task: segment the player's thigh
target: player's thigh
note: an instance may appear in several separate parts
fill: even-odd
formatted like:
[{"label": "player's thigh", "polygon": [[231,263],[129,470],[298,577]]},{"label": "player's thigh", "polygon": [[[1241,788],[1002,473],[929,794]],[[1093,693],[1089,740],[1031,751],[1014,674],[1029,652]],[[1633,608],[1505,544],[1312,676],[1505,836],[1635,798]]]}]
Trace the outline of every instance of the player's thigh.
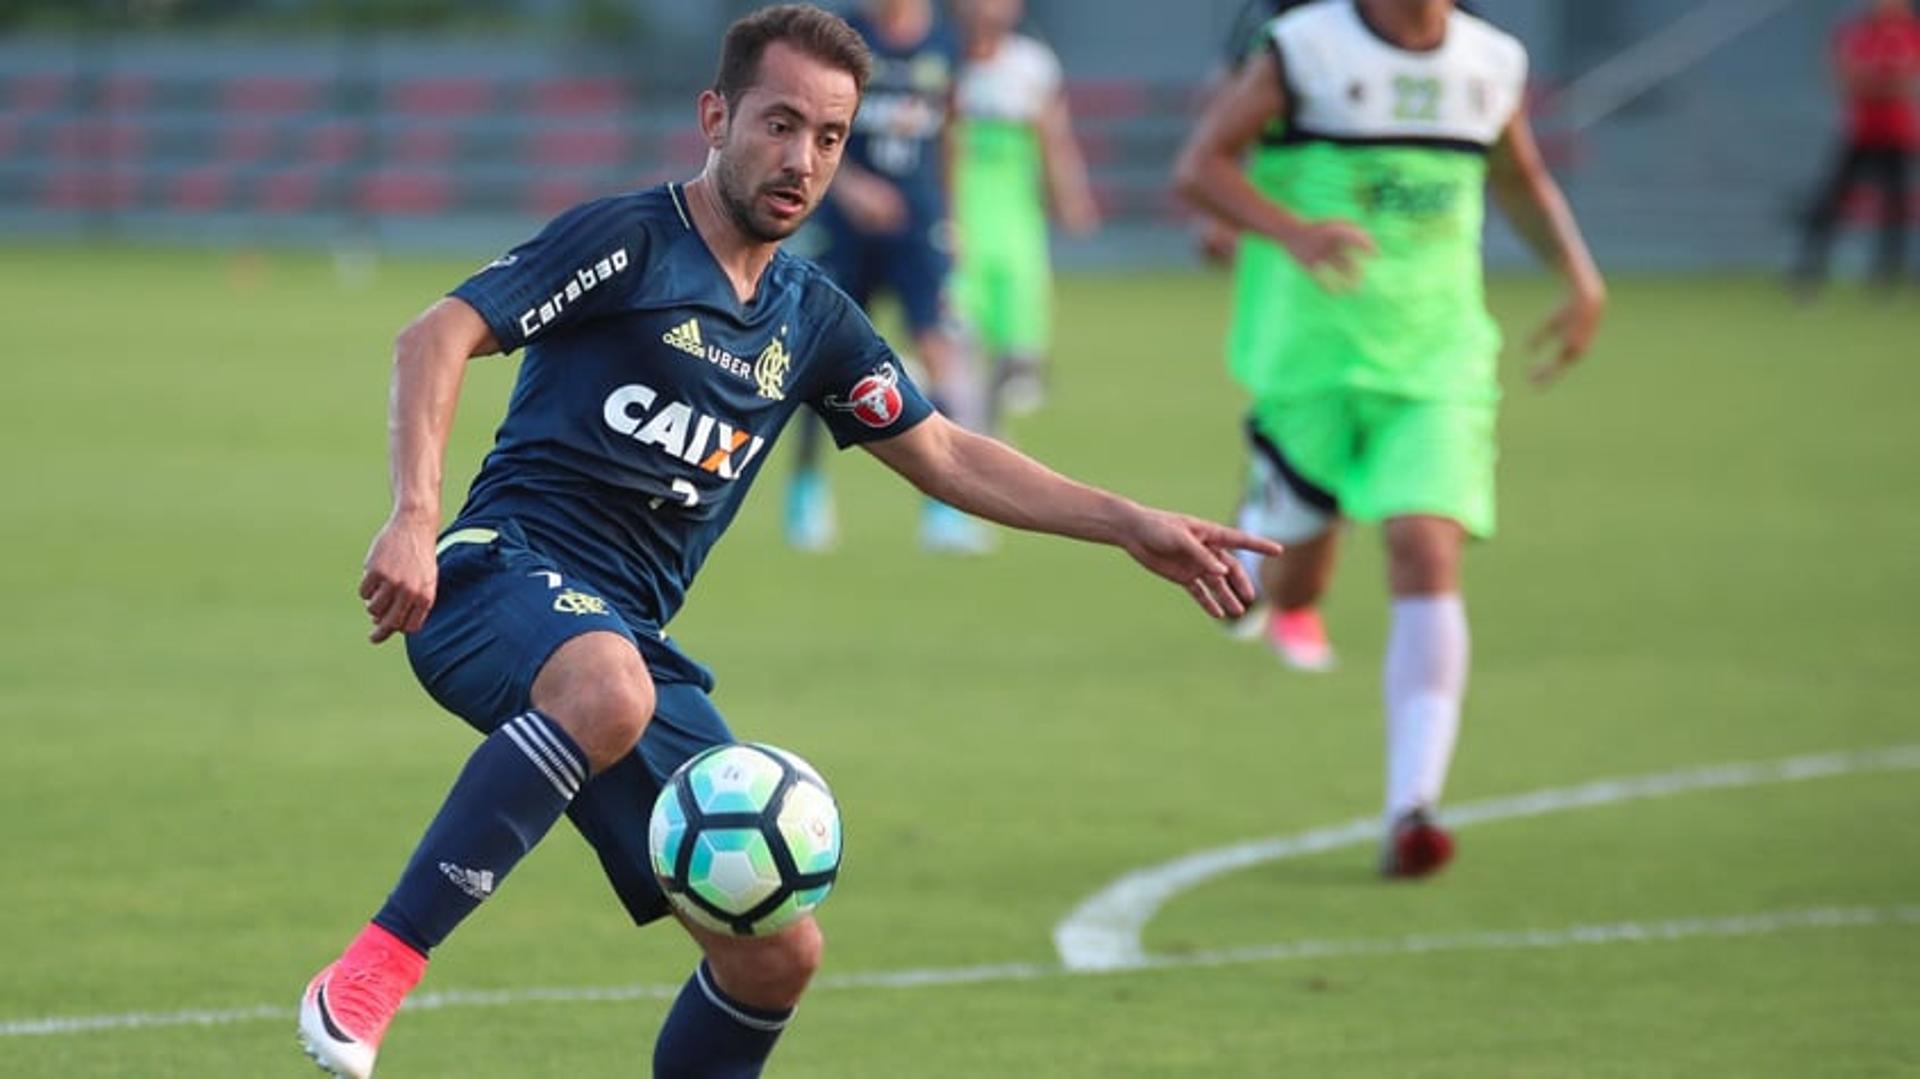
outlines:
[{"label": "player's thigh", "polygon": [[1282,542],[1304,540],[1322,531],[1338,516],[1348,512],[1347,488],[1357,456],[1359,439],[1353,402],[1347,393],[1331,392],[1295,399],[1257,402],[1247,426],[1252,456],[1252,479],[1277,481],[1263,486],[1299,519],[1284,527],[1277,520],[1270,536]]},{"label": "player's thigh", "polygon": [[648,825],[652,806],[669,777],[690,758],[713,746],[732,743],[733,735],[705,692],[695,685],[665,681],[657,685],[653,717],[635,747],[588,782],[568,808],[569,819],[594,850],[610,885],[636,924],[647,924],[669,913],[668,904],[652,872],[648,848]]},{"label": "player's thigh", "polygon": [[1345,494],[1348,509],[1356,518],[1376,522],[1404,516],[1435,516],[1457,522],[1469,536],[1491,538],[1496,526],[1495,472],[1497,453],[1495,437],[1497,408],[1492,402],[1459,402],[1380,397],[1364,402],[1365,445]]},{"label": "player's thigh", "polygon": [[572,578],[549,560],[528,549],[513,530],[467,530],[467,542],[443,542],[435,604],[422,628],[407,638],[407,654],[417,679],[439,704],[485,734],[499,723],[532,707],[534,682],[551,656],[569,641],[586,634],[608,633],[634,648],[634,632],[589,583]]}]

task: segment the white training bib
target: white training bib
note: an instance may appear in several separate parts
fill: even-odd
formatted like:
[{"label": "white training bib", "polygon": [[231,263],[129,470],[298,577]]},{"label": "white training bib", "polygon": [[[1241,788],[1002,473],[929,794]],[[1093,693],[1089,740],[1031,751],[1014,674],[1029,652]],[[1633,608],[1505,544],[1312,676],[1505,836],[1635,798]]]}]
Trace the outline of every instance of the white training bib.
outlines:
[{"label": "white training bib", "polygon": [[1034,123],[1061,88],[1061,67],[1051,48],[1026,35],[1009,35],[991,58],[965,61],[956,88],[959,114],[964,118],[1022,123]]},{"label": "white training bib", "polygon": [[1287,141],[1430,142],[1488,147],[1496,143],[1523,101],[1528,65],[1525,48],[1518,40],[1479,18],[1456,10],[1450,15],[1443,44],[1429,51],[1406,50],[1386,40],[1366,21],[1353,0],[1319,0],[1277,18],[1268,28],[1278,56],[1289,107]]}]

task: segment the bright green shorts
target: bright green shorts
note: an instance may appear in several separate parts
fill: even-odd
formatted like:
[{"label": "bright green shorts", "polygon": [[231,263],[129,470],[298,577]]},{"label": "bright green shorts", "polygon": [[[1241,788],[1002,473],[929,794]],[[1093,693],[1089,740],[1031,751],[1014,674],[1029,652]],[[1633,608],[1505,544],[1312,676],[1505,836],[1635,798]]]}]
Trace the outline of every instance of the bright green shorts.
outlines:
[{"label": "bright green shorts", "polygon": [[992,247],[964,242],[951,284],[955,308],[988,357],[1042,358],[1049,348],[1051,325],[1051,271],[1043,234],[1039,242],[1005,243]]},{"label": "bright green shorts", "polygon": [[1253,427],[1279,454],[1286,468],[1333,498],[1341,515],[1370,523],[1407,515],[1435,515],[1458,521],[1472,537],[1487,538],[1495,532],[1496,403],[1439,401],[1360,391],[1344,391],[1255,406]]}]

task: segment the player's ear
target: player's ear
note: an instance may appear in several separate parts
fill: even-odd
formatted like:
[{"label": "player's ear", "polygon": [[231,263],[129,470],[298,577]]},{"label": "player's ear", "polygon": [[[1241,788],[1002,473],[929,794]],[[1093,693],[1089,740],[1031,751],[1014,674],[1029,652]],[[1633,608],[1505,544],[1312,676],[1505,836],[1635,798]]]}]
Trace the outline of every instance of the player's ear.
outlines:
[{"label": "player's ear", "polygon": [[719,149],[725,144],[729,123],[729,110],[725,97],[710,89],[702,92],[697,103],[699,123],[703,135],[712,149]]}]

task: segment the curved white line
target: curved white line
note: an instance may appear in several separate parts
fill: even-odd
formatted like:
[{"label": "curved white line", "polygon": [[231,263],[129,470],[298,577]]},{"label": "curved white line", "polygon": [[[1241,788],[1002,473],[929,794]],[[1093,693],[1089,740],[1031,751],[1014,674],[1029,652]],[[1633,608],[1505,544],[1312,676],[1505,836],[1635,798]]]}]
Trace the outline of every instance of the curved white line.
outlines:
[{"label": "curved white line", "polygon": [[[1140,940],[1146,924],[1174,897],[1217,877],[1258,865],[1379,840],[1379,820],[1363,818],[1290,836],[1242,843],[1194,853],[1122,876],[1077,906],[1053,931],[1060,962],[1069,970],[1086,971],[1133,968],[1152,962]],[[1864,772],[1920,769],[1920,744],[1810,755],[1769,762],[1723,764],[1636,777],[1608,779],[1577,786],[1486,800],[1453,807],[1443,815],[1448,826],[1457,827],[1702,790],[1756,786]]]},{"label": "curved white line", "polygon": [[[1797,931],[1920,925],[1920,905],[1884,907],[1825,907],[1728,916],[1577,925],[1563,928],[1478,931],[1377,938],[1325,939],[1146,958],[1134,965],[1110,970],[1154,970],[1347,957],[1373,957],[1453,952],[1556,949],[1585,946],[1758,936]],[[263,1005],[236,1009],[43,1018],[0,1022],[0,1037],[45,1036],[143,1028],[223,1025],[262,1020],[294,1022],[296,1009]],[[913,970],[830,976],[815,981],[817,990],[890,989],[1029,981],[1089,975],[1050,963],[1013,963],[959,968]],[[618,1002],[640,999],[673,999],[682,987],[669,985],[620,986],[438,992],[408,999],[406,1011],[521,1006],[531,1003]]]},{"label": "curved white line", "polygon": [[[905,988],[1026,981],[1096,972],[1181,968],[1306,959],[1420,954],[1433,952],[1561,948],[1588,945],[1762,935],[1799,930],[1920,925],[1920,905],[1886,907],[1829,907],[1718,917],[1392,937],[1313,940],[1151,957],[1135,946],[1131,955],[1085,965],[1028,962],[826,976],[814,981],[817,989]],[[1449,813],[1449,823],[1460,825],[1695,790],[1747,786],[1864,772],[1920,769],[1920,744],[1857,752],[1815,755],[1762,764],[1735,764],[1615,780],[1464,805]],[[294,1021],[294,1007],[256,1005],[247,1007],[0,1020],[0,1038],[67,1035],[116,1030],[228,1025],[256,1021]],[[680,985],[631,985],[592,987],[533,987],[520,989],[423,993],[406,1001],[406,1011],[564,1002],[613,1002],[676,997]],[[1368,819],[1278,840],[1228,847],[1168,863],[1164,869],[1192,863],[1225,867],[1210,874],[1183,877],[1197,884],[1220,872],[1374,839],[1376,823]],[[1112,887],[1082,905],[1076,916],[1113,892]],[[1150,870],[1124,877],[1116,886],[1152,875]],[[1160,894],[1153,910],[1180,889]]]}]

